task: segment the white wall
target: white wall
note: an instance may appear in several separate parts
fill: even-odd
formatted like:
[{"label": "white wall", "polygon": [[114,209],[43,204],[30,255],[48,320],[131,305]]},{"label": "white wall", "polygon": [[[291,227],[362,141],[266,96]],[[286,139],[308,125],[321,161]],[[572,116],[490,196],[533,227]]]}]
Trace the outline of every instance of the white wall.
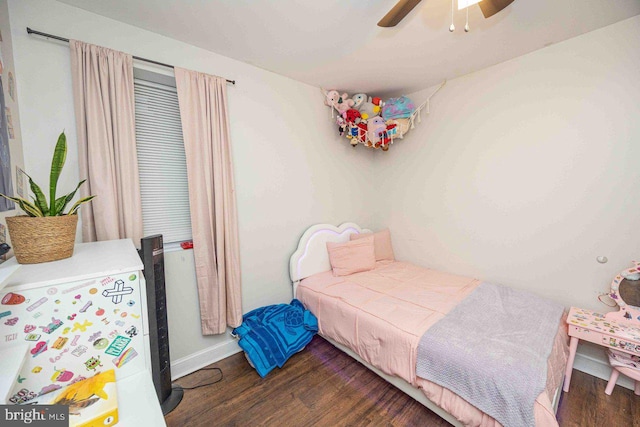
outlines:
[{"label": "white wall", "polygon": [[[640,15],[613,25],[451,81],[432,99],[431,114],[404,139],[374,160],[377,196],[376,225],[391,227],[398,257],[433,267],[535,291],[567,305],[605,309],[597,300],[597,295],[608,290],[611,279],[640,255],[637,232],[640,227],[638,184],[640,180],[640,79]],[[409,95],[419,103],[432,92],[432,88]],[[599,254],[609,257],[607,265],[595,262]]]},{"label": "white wall", "polygon": [[[630,19],[448,82],[432,100],[431,114],[402,141],[375,158],[376,227],[390,227],[397,257],[430,267],[529,290],[571,306],[610,311],[596,297],[608,290],[613,277],[640,256],[638,233],[640,226],[640,199],[638,191],[640,175],[640,15]],[[409,95],[418,102],[425,100],[434,88]],[[598,264],[596,256],[608,256],[609,263]]]},{"label": "white wall", "polygon": [[[309,225],[319,222],[340,223],[351,219],[367,225],[373,222],[373,173],[372,154],[356,150],[338,139],[334,125],[328,125],[329,111],[323,104],[319,89],[198,48],[53,1],[39,0],[9,0],[9,9],[14,41],[23,132],[26,170],[37,180],[47,182],[50,157],[58,133],[65,128],[70,142],[67,167],[62,176],[62,188],[72,188],[78,181],[75,121],[73,108],[68,45],[26,35],[27,26],[39,31],[81,40],[124,51],[142,57],[237,80],[236,86],[229,86],[229,104],[238,208],[243,287],[243,308],[245,312],[263,305],[290,301],[292,296],[287,263],[299,237]],[[174,361],[227,345],[228,336],[201,337],[193,260],[190,250],[167,254],[166,261],[171,353]],[[158,68],[153,70],[166,73],[166,69]]]}]

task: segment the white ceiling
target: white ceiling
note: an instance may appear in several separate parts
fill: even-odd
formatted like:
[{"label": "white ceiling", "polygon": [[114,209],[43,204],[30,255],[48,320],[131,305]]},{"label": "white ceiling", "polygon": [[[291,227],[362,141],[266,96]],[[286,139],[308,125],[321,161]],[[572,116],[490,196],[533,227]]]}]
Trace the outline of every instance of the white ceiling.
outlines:
[{"label": "white ceiling", "polygon": [[424,0],[395,28],[381,28],[376,25],[397,0],[138,0],[60,0],[65,3],[160,34],[320,87],[382,95],[408,93],[487,67],[636,15],[640,13],[640,0],[517,0],[497,15],[485,20],[477,4],[469,9],[470,33],[464,33],[465,13],[456,11],[454,18],[456,31],[450,34],[451,0]]}]

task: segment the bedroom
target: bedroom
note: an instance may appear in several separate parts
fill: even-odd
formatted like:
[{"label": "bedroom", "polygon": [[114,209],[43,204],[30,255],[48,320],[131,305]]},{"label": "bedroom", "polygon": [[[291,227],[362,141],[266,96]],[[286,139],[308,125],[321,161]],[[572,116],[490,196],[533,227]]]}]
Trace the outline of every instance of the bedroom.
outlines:
[{"label": "bedroom", "polygon": [[[569,39],[543,40],[544,24],[554,17],[536,15],[540,21],[529,22],[538,35],[530,51],[472,71],[466,69],[469,57],[456,57],[452,74],[432,77],[425,72],[424,83],[402,92],[421,103],[445,77],[448,84],[432,99],[431,110],[410,134],[385,153],[352,146],[339,138],[317,84],[312,85],[190,44],[171,36],[108,18],[109,2],[101,2],[107,10],[84,11],[99,2],[7,1],[13,44],[25,168],[37,182],[47,182],[48,154],[57,135],[64,127],[71,145],[61,186],[70,187],[80,180],[72,165],[77,162],[75,127],[68,45],[26,35],[26,27],[119,50],[155,60],[236,80],[238,84],[228,88],[236,182],[244,312],[262,306],[290,301],[292,294],[287,262],[304,230],[312,224],[354,222],[374,230],[390,228],[397,259],[535,292],[563,305],[605,310],[597,296],[607,291],[611,278],[637,257],[638,200],[634,197],[640,172],[637,164],[639,128],[639,2],[617,2],[608,16],[599,1],[569,3],[583,21],[571,19],[566,26],[584,28]],[[201,335],[193,258],[188,250],[166,253],[172,369],[176,378],[239,351],[235,342],[227,336]],[[489,30],[472,19],[470,33],[461,32],[465,20],[456,14],[456,32],[450,33],[447,6],[430,27],[441,40],[462,43],[473,51],[473,40]],[[575,367],[608,379],[608,363],[596,349],[581,345]],[[405,18],[394,34],[434,22],[428,19],[434,2],[426,1]],[[367,2],[369,37],[380,31],[375,24],[393,2]],[[336,89],[363,91],[358,72]],[[248,25],[247,42],[271,31],[267,26]],[[586,24],[592,16],[606,15],[611,20],[588,32]],[[516,0],[503,19],[512,17],[532,0]],[[375,93],[396,82],[361,82]],[[423,72],[412,64],[400,63],[408,78]],[[296,26],[304,42],[314,37]],[[597,256],[607,256],[609,263],[597,263]],[[323,66],[318,62],[316,75],[323,75]],[[167,73],[163,68],[150,67],[155,73]]]}]

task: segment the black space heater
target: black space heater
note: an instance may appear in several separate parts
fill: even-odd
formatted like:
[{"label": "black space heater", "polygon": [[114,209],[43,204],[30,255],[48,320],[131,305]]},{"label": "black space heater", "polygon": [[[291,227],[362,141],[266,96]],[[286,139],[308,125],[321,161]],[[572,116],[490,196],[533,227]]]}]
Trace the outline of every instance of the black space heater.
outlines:
[{"label": "black space heater", "polygon": [[178,406],[183,396],[183,390],[178,386],[172,387],[171,380],[168,328],[165,284],[163,240],[162,235],[153,235],[141,239],[141,247],[139,253],[144,265],[144,274],[146,286],[149,326],[149,333],[151,357],[152,377],[158,398],[164,415],[169,413]]}]

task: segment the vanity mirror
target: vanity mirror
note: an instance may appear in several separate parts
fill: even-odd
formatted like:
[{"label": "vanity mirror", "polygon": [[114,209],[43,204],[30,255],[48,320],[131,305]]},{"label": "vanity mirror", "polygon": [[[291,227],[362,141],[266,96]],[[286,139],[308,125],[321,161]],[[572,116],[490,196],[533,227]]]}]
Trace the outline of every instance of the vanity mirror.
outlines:
[{"label": "vanity mirror", "polygon": [[616,312],[611,312],[606,314],[606,318],[617,321],[625,321],[635,323],[640,323],[640,262],[632,261],[634,266],[625,270],[616,276],[612,281],[609,296],[616,302],[620,309]]}]

